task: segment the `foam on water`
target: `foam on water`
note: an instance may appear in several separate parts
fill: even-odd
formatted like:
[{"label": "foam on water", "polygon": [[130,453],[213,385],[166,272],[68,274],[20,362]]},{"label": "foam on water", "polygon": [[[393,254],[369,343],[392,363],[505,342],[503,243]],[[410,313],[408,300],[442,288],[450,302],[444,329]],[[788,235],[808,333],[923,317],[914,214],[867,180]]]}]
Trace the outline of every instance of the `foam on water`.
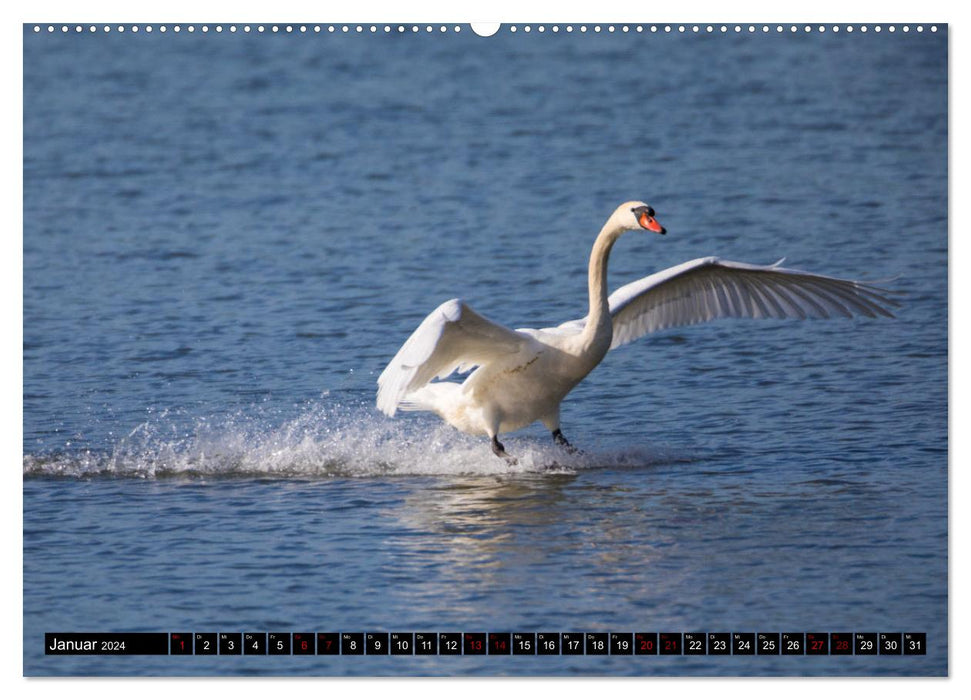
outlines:
[{"label": "foam on water", "polygon": [[641,466],[672,461],[672,456],[640,449],[568,453],[551,443],[543,444],[524,436],[503,437],[508,449],[519,461],[511,466],[493,455],[486,439],[464,435],[434,418],[418,415],[389,420],[369,407],[326,403],[307,406],[294,418],[282,419],[257,411],[224,417],[189,420],[166,411],[136,427],[121,439],[103,449],[65,449],[23,456],[23,476],[168,478],[173,477],[265,477],[304,478],[400,475],[503,474],[531,472],[572,473],[579,469]]}]

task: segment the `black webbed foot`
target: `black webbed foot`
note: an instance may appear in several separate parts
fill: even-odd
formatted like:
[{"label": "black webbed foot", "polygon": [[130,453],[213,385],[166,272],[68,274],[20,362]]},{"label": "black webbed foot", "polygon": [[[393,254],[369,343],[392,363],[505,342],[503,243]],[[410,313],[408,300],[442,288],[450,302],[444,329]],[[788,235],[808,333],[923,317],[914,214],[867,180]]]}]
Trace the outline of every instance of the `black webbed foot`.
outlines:
[{"label": "black webbed foot", "polygon": [[571,445],[559,428],[552,432],[552,436],[556,444],[564,448],[569,454],[576,454],[580,452],[580,450]]},{"label": "black webbed foot", "polygon": [[505,451],[503,444],[499,442],[496,436],[493,436],[491,444],[492,450],[496,456],[504,459],[510,466],[518,464],[518,460],[508,455]]}]

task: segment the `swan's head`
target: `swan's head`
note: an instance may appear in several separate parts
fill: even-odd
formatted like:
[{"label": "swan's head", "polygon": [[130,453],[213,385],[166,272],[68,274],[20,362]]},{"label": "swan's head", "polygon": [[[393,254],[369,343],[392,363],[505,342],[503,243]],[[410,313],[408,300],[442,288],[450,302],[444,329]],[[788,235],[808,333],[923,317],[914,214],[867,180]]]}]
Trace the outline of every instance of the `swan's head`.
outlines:
[{"label": "swan's head", "polygon": [[642,229],[651,231],[662,235],[666,233],[666,229],[657,222],[653,208],[643,202],[637,201],[631,201],[623,204],[616,210],[613,216],[618,226],[624,230],[637,230]]}]

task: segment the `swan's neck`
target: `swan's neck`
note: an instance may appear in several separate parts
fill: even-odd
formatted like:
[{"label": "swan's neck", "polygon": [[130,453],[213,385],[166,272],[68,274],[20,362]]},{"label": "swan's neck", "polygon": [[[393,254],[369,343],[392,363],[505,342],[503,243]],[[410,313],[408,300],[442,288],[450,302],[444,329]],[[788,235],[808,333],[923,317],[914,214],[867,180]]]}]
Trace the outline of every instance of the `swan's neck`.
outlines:
[{"label": "swan's neck", "polygon": [[613,326],[608,303],[607,270],[610,251],[617,240],[625,230],[608,220],[595,241],[590,257],[588,274],[589,296],[589,313],[587,323],[582,334],[584,348],[605,345],[604,353],[609,346],[612,339]]}]

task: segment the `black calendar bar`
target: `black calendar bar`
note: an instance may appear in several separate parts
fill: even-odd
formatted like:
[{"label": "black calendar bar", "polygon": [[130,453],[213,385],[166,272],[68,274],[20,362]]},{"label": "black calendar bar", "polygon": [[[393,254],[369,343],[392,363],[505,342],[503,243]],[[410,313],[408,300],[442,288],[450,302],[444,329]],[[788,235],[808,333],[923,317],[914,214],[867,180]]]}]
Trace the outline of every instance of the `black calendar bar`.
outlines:
[{"label": "black calendar bar", "polygon": [[825,655],[867,656],[873,655],[902,657],[927,654],[927,635],[921,632],[615,632],[219,632],[124,633],[70,632],[45,633],[45,655],[209,655],[258,657],[308,655],[374,656],[469,655],[494,656],[562,656],[566,655],[648,657],[695,655],[730,656],[792,656],[807,657]]}]

